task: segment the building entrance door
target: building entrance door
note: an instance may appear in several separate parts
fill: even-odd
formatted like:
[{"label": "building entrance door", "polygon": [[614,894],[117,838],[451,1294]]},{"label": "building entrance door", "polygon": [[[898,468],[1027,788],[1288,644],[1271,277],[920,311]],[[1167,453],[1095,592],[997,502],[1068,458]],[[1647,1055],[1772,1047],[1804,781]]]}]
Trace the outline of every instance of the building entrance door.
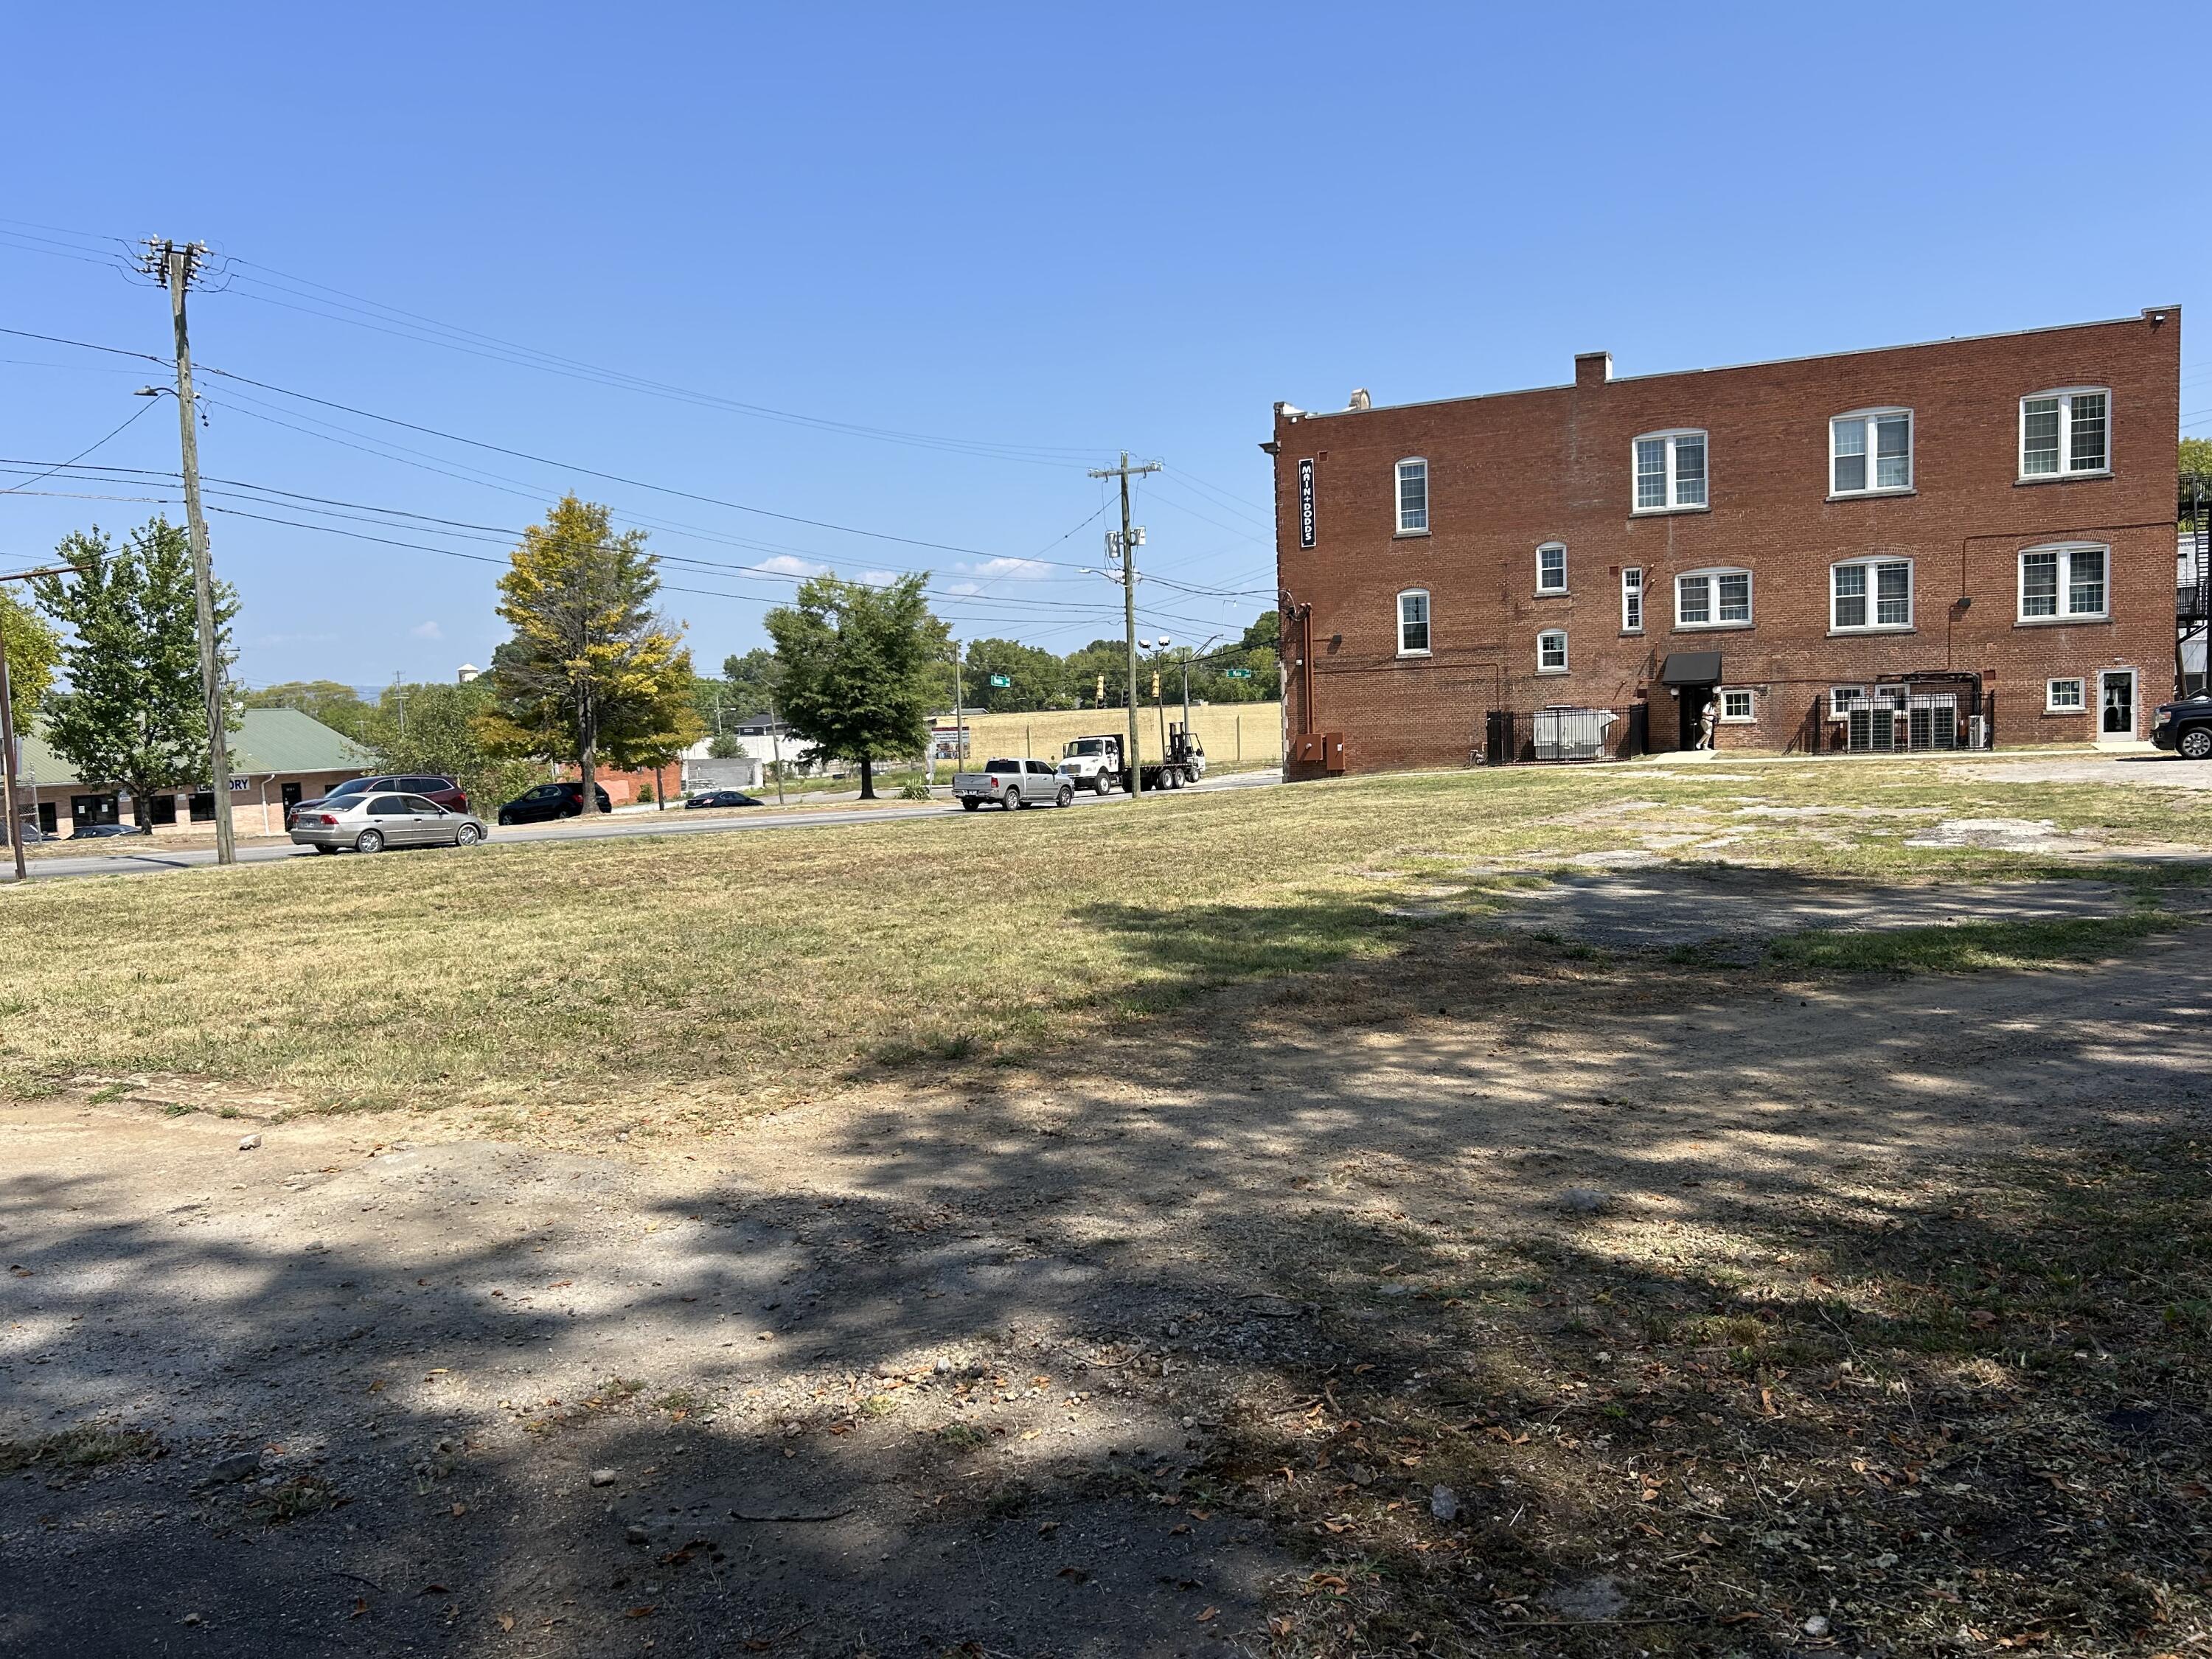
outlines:
[{"label": "building entrance door", "polygon": [[2104,670],[2100,674],[2100,740],[2106,741],[2133,739],[2136,734],[2135,708],[2136,673],[2133,670]]},{"label": "building entrance door", "polygon": [[1702,720],[1706,706],[1717,696],[1715,685],[1708,684],[1680,685],[1678,697],[1680,731],[1678,747],[1685,751],[1699,747],[1703,737]]}]

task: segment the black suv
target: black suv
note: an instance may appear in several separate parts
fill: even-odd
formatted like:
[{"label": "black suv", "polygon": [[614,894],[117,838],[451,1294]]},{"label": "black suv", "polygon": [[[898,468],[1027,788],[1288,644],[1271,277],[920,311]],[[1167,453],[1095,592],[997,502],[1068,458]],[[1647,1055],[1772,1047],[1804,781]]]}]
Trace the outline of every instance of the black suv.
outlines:
[{"label": "black suv", "polygon": [[2156,707],[2149,738],[2156,748],[2173,750],[2183,758],[2199,760],[2212,758],[2212,694],[2201,694]]},{"label": "black suv", "polygon": [[[540,784],[498,809],[497,822],[503,826],[581,816],[582,792],[580,781]],[[604,814],[611,811],[610,799],[605,788],[595,784],[594,790],[599,811]]]}]

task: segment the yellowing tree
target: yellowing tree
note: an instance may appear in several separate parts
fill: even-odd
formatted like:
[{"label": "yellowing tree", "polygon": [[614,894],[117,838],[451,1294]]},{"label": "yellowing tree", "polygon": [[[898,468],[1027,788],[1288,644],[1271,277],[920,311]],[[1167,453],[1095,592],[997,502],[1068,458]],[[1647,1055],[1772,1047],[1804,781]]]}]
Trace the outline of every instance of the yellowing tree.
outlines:
[{"label": "yellowing tree", "polygon": [[581,774],[583,812],[597,811],[595,773],[602,764],[620,769],[657,767],[675,759],[705,728],[693,705],[691,660],[677,629],[657,612],[658,566],[640,531],[612,532],[609,508],[571,496],[565,496],[512,553],[510,569],[501,580],[499,615],[514,631],[497,649],[489,672],[494,704],[483,719],[487,745],[505,752],[574,763]]}]

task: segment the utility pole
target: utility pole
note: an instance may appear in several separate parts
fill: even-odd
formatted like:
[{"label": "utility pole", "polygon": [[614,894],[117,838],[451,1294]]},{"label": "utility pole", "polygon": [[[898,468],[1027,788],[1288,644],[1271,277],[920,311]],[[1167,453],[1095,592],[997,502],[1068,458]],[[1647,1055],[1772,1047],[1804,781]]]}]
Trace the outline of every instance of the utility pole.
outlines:
[{"label": "utility pole", "polygon": [[[22,883],[27,877],[22,823],[18,811],[18,745],[12,711],[12,691],[3,635],[0,635],[0,746],[4,746],[4,760],[0,760],[0,796],[3,796],[8,838],[13,851],[15,882]],[[62,566],[16,573],[0,578],[1,581],[74,574],[72,567]]]},{"label": "utility pole", "polygon": [[1133,799],[1142,794],[1141,763],[1139,750],[1139,690],[1137,682],[1138,663],[1134,597],[1136,581],[1135,551],[1141,533],[1132,526],[1129,478],[1163,470],[1158,462],[1132,468],[1127,453],[1122,451],[1118,468],[1090,471],[1088,476],[1099,478],[1115,477],[1119,481],[1121,528],[1118,545],[1121,569],[1121,579],[1125,590],[1125,635],[1127,660],[1128,788]]},{"label": "utility pole", "polygon": [[955,711],[955,739],[956,757],[954,764],[956,775],[964,769],[969,757],[964,718],[964,692],[962,653],[957,639],[951,641],[952,665],[955,670],[956,705]]},{"label": "utility pole", "polygon": [[202,510],[197,450],[196,413],[188,340],[185,295],[206,252],[204,244],[179,244],[163,239],[149,239],[141,267],[168,289],[172,306],[181,445],[181,463],[194,575],[199,653],[208,732],[210,778],[216,817],[218,864],[229,865],[236,862],[227,743],[227,723],[216,621],[209,537]]},{"label": "utility pole", "polygon": [[777,799],[780,807],[785,805],[783,761],[781,754],[782,739],[777,720],[774,694],[770,692],[768,698],[769,738],[772,753],[775,757],[773,764],[776,777]]}]

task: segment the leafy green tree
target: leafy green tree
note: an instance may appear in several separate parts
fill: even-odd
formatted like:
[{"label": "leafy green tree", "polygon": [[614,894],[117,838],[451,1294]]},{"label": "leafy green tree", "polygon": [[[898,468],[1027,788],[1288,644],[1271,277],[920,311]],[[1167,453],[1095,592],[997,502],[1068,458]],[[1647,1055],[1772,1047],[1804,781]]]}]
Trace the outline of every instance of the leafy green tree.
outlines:
[{"label": "leafy green tree", "polygon": [[495,689],[483,678],[465,685],[444,681],[386,687],[374,708],[366,708],[358,739],[374,754],[377,770],[432,774],[454,777],[478,811],[489,812],[544,778],[539,763],[495,754],[484,744],[483,726],[494,711]]},{"label": "leafy green tree", "polygon": [[[1041,648],[1004,639],[983,639],[969,642],[965,650],[965,687],[968,708],[991,713],[1032,712],[1068,702],[1069,668],[1062,659]],[[990,684],[994,675],[1009,681],[1003,688]]]},{"label": "leafy green tree", "polygon": [[242,706],[250,708],[285,708],[300,710],[324,725],[356,740],[362,740],[374,709],[363,701],[353,687],[330,680],[285,682],[243,693]]},{"label": "leafy green tree", "polygon": [[570,495],[557,503],[542,525],[530,526],[500,582],[499,614],[515,631],[495,652],[489,676],[494,697],[480,730],[493,753],[536,757],[576,764],[581,777],[583,812],[596,812],[595,775],[599,767],[648,768],[668,764],[705,729],[693,702],[690,654],[653,607],[659,587],[656,559],[645,550],[642,531],[612,532],[609,508]]},{"label": "leafy green tree", "polygon": [[[152,794],[207,781],[208,729],[200,672],[192,567],[185,532],[157,516],[117,546],[98,527],[65,538],[57,552],[71,574],[38,579],[33,588],[40,606],[69,630],[60,652],[67,688],[47,694],[42,729],[47,742],[88,783],[129,791],[137,822],[148,824]],[[228,625],[238,608],[230,587],[217,583],[215,599],[218,661],[232,661]]]},{"label": "leafy green tree", "polygon": [[2185,438],[2179,440],[2178,517],[2182,528],[2195,530],[2194,506],[2197,492],[2201,489],[2208,501],[2208,517],[2212,517],[2212,438]]},{"label": "leafy green tree", "polygon": [[[1125,707],[1127,677],[1127,652],[1121,640],[1097,640],[1069,655],[1066,660],[1069,690],[1083,708]],[[1102,703],[1099,688],[1103,680],[1104,690]]]},{"label": "leafy green tree", "polygon": [[0,593],[0,642],[3,642],[9,672],[12,719],[18,734],[30,733],[52,684],[62,653],[59,635],[33,610],[7,593]]},{"label": "leafy green tree", "polygon": [[1255,623],[1245,629],[1240,641],[1240,648],[1246,651],[1278,651],[1280,641],[1280,614],[1273,609],[1261,614]]},{"label": "leafy green tree", "polygon": [[778,669],[776,655],[772,649],[757,648],[726,658],[723,665],[724,714],[729,719],[749,719],[767,714],[775,692]]},{"label": "leafy green tree", "polygon": [[818,757],[842,759],[860,765],[862,799],[874,799],[873,766],[878,761],[921,755],[927,744],[928,668],[948,648],[945,626],[930,613],[922,593],[926,575],[919,573],[881,588],[823,575],[800,585],[793,605],[770,610],[764,619],[780,672],[779,712]]},{"label": "leafy green tree", "polygon": [[708,750],[710,757],[717,759],[737,759],[748,757],[750,752],[743,741],[737,734],[726,732],[716,736],[710,742]]}]

